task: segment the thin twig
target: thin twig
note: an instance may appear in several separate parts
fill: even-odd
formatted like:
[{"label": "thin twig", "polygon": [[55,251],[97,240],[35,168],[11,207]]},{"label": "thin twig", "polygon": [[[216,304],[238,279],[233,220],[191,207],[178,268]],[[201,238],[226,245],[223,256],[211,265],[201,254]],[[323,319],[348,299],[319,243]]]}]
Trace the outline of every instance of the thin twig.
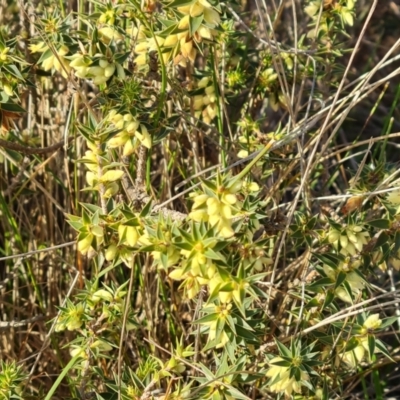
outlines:
[{"label": "thin twig", "polygon": [[[0,146],[7,149],[19,152],[26,155],[39,155],[46,154],[57,151],[63,147],[66,143],[65,139],[47,147],[39,148],[30,147],[8,141],[9,140],[0,139]],[[67,140],[68,143],[74,139],[70,136]]]}]

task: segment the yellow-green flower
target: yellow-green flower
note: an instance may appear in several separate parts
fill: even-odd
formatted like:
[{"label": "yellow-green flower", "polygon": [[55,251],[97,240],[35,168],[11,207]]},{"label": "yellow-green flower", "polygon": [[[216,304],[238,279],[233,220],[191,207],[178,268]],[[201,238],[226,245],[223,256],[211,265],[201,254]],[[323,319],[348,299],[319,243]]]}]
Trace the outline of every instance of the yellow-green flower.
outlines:
[{"label": "yellow-green flower", "polygon": [[264,270],[266,266],[272,265],[272,259],[268,255],[266,251],[263,247],[253,245],[251,246],[243,246],[242,252],[243,265],[246,267],[253,265],[253,267],[258,273]]},{"label": "yellow-green flower", "polygon": [[133,153],[137,148],[141,144],[147,148],[151,148],[152,144],[152,139],[145,125],[141,124],[130,114],[124,114],[126,115],[118,114],[114,109],[109,113],[108,119],[116,128],[122,130],[107,142],[107,147],[112,148],[123,147],[123,155],[127,156]]},{"label": "yellow-green flower", "polygon": [[400,188],[397,188],[396,190],[389,192],[389,193],[386,198],[389,202],[395,205],[400,205]]},{"label": "yellow-green flower", "polygon": [[91,234],[88,234],[87,236],[78,242],[77,247],[79,252],[80,251],[83,255],[87,254],[92,247],[91,245],[94,238],[95,237]]},{"label": "yellow-green flower", "polygon": [[382,324],[382,320],[379,318],[379,314],[378,313],[370,315],[365,321],[364,320],[362,331],[361,333],[364,334],[371,333],[371,331],[379,329]]},{"label": "yellow-green flower", "polygon": [[112,41],[119,41],[124,39],[123,35],[117,31],[114,27],[109,25],[101,28],[98,31],[100,35],[101,40],[106,44],[112,43],[110,42]]},{"label": "yellow-green flower", "polygon": [[333,229],[328,233],[328,239],[330,243],[334,244],[335,247],[338,248],[340,243],[341,250],[340,252],[345,255],[351,255],[353,256],[362,251],[364,245],[368,243],[369,233],[365,231],[363,231],[363,227],[358,225],[350,225],[341,231]]},{"label": "yellow-green flower", "polygon": [[[360,260],[356,260],[351,262],[349,258],[339,264],[336,270],[335,270],[327,265],[324,265],[324,273],[335,282],[340,272],[346,274],[345,280],[348,284],[350,286],[353,297],[358,297],[361,293],[365,286],[365,282],[363,279],[356,271],[361,264]],[[336,295],[342,300],[349,303],[353,302],[352,298],[345,288],[341,284],[335,291]]]},{"label": "yellow-green flower", "polygon": [[[232,309],[233,305],[229,303],[221,305],[212,304],[210,308],[214,308],[213,309],[214,314],[217,314],[217,318],[211,321],[203,322],[202,326],[209,326],[208,335],[208,343],[216,339],[218,320],[225,321],[227,317],[231,314]],[[219,337],[219,341],[215,348],[221,348],[225,346],[229,342],[229,338],[225,330],[222,330]]]},{"label": "yellow-green flower", "polygon": [[[373,331],[379,329],[382,324],[382,320],[379,318],[379,314],[372,314],[365,320],[363,324],[361,329],[360,336],[357,340],[358,340],[358,345],[353,349],[349,351],[339,354],[339,357],[343,357],[343,361],[347,364],[352,368],[356,368],[358,364],[362,361],[365,355],[368,351],[368,335],[373,334]],[[381,351],[377,348],[375,348],[375,354]]]},{"label": "yellow-green flower", "polygon": [[135,131],[135,135],[139,140],[143,146],[149,149],[150,149],[152,145],[152,141],[147,129],[145,125],[141,124],[140,125],[140,132],[139,130]]},{"label": "yellow-green flower", "polygon": [[365,349],[364,345],[360,342],[358,346],[357,346],[353,349],[349,351],[345,352],[339,356],[346,364],[352,368],[356,368],[359,363],[363,360],[365,353]]},{"label": "yellow-green flower", "polygon": [[36,52],[42,53],[48,49],[48,47],[45,42],[42,41],[36,44],[33,44],[29,45],[29,48],[32,53],[38,53]]},{"label": "yellow-green flower", "polygon": [[305,371],[301,371],[300,381],[296,381],[294,376],[290,377],[290,368],[273,364],[284,360],[280,357],[274,357],[270,362],[270,367],[266,375],[267,377],[271,378],[271,385],[269,386],[269,390],[276,393],[285,393],[285,395],[289,397],[294,393],[300,393],[302,386],[301,381],[308,381],[309,380],[309,376]]},{"label": "yellow-green flower", "polygon": [[191,4],[179,7],[177,8],[182,14],[186,14],[186,16],[195,17],[199,16],[203,14],[205,22],[211,27],[217,26],[220,22],[220,17],[219,13],[215,10],[209,2],[205,0],[194,0]]},{"label": "yellow-green flower", "polygon": [[118,232],[120,243],[121,244],[126,244],[131,247],[134,247],[138,241],[139,235],[137,227],[120,224],[118,228]]},{"label": "yellow-green flower", "polygon": [[[203,323],[203,325],[209,325],[208,340],[210,342],[216,338],[217,325],[217,321],[213,321],[209,323]],[[229,342],[229,338],[226,332],[222,330],[219,343],[214,347],[218,349],[223,347]]]},{"label": "yellow-green flower", "polygon": [[118,253],[118,248],[115,244],[111,244],[107,249],[105,253],[105,259],[108,261],[112,261],[117,257]]},{"label": "yellow-green flower", "polygon": [[68,330],[71,331],[75,330],[80,328],[83,322],[82,318],[84,311],[84,306],[80,303],[79,303],[75,306],[76,305],[71,305],[71,306],[67,311],[65,315],[65,325]]},{"label": "yellow-green flower", "polygon": [[[62,45],[59,49],[56,49],[56,54],[50,54],[47,58],[42,61],[41,65],[45,71],[55,70],[60,73],[64,78],[68,78],[68,75],[71,70],[70,63],[65,56],[68,54],[69,50],[67,46]],[[48,48],[45,44],[46,47],[42,47],[44,46],[34,48],[34,50],[38,52],[42,52],[48,50]]]},{"label": "yellow-green flower", "polygon": [[108,343],[103,340],[97,339],[97,340],[93,342],[90,346],[91,349],[96,349],[102,352],[108,352],[112,350],[112,346]]}]

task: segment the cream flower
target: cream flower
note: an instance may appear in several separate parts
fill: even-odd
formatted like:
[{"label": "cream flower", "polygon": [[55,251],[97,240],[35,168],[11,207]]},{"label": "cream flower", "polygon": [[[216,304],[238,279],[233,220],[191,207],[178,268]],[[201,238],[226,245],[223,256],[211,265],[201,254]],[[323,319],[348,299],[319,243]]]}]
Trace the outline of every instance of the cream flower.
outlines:
[{"label": "cream flower", "polygon": [[[64,78],[68,78],[68,75],[71,70],[70,63],[65,57],[65,56],[69,51],[68,47],[62,46],[56,50],[57,54],[51,53],[47,58],[42,61],[41,65],[45,71],[55,70],[60,73]],[[40,49],[35,50],[39,52],[45,51]]]},{"label": "cream flower", "polygon": [[[327,265],[323,266],[324,271],[329,278],[335,282],[340,272],[346,273],[345,281],[347,282],[351,289],[353,297],[358,297],[361,293],[365,286],[365,282],[361,276],[355,271],[360,265],[360,261],[358,260],[351,262],[349,258],[339,264],[336,270],[335,270]],[[342,300],[349,303],[353,302],[352,298],[345,288],[341,284],[335,291],[336,295]]]},{"label": "cream flower", "polygon": [[[210,323],[209,322],[210,328],[208,335],[208,340],[209,342],[215,339],[216,338],[217,322],[218,321],[214,321]],[[226,332],[223,330],[221,334],[220,340],[218,344],[214,347],[218,349],[223,347],[229,342],[229,338]],[[207,323],[202,324],[207,326]]]},{"label": "cream flower", "polygon": [[363,326],[363,332],[364,334],[370,332],[368,331],[379,329],[382,323],[382,321],[379,317],[379,314],[372,314],[364,321]]},{"label": "cream flower", "polygon": [[360,343],[357,347],[352,350],[346,352],[341,356],[344,362],[350,366],[352,368],[356,368],[357,365],[361,362],[364,357],[365,353],[365,350],[364,346]]},{"label": "cream flower", "polygon": [[391,203],[395,205],[400,205],[400,188],[399,188],[395,190],[390,192],[387,196],[386,199]]}]

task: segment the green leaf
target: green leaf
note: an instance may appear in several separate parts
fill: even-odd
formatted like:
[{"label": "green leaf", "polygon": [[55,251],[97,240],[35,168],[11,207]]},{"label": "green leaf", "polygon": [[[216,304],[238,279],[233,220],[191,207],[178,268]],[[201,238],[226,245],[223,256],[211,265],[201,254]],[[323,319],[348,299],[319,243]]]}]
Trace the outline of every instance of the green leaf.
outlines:
[{"label": "green leaf", "polygon": [[169,27],[176,24],[176,23],[177,22],[166,19],[161,18],[157,18],[157,21],[161,23],[163,26],[168,27]]},{"label": "green leaf", "polygon": [[178,248],[183,250],[192,251],[193,249],[193,244],[185,242],[175,242],[174,245]]},{"label": "green leaf", "polygon": [[376,248],[378,248],[383,246],[386,244],[387,244],[390,239],[389,235],[385,232],[383,231],[382,230],[378,236],[378,237],[373,249],[370,249],[373,250]]},{"label": "green leaf", "polygon": [[292,363],[290,361],[284,360],[280,360],[278,361],[270,362],[271,365],[285,367],[290,367]]},{"label": "green leaf", "polygon": [[398,317],[390,317],[382,319],[382,323],[379,328],[379,330],[382,330],[391,325],[398,320]]},{"label": "green leaf", "polygon": [[281,356],[285,356],[291,358],[292,356],[292,354],[290,350],[283,344],[277,340],[275,338],[275,341],[279,349]]},{"label": "green leaf", "polygon": [[329,392],[327,380],[325,375],[324,377],[323,388],[323,392],[322,399],[320,400],[329,400]]},{"label": "green leaf", "polygon": [[313,247],[314,237],[310,235],[305,235],[304,238],[308,246],[311,248]]},{"label": "green leaf", "polygon": [[22,113],[26,112],[26,110],[18,104],[10,102],[6,102],[8,103],[0,103],[0,109],[6,111],[14,113]]},{"label": "green leaf", "polygon": [[[213,195],[214,193],[214,197],[217,191],[217,187],[214,182],[206,180],[202,180],[202,184],[208,189],[212,192],[210,192],[206,194]],[[202,93],[205,91],[203,90],[205,89],[201,88]]]},{"label": "green leaf", "polygon": [[48,49],[44,52],[41,55],[37,63],[40,64],[51,56],[53,56],[53,53],[51,49],[50,48]]},{"label": "green leaf", "polygon": [[[179,232],[183,239],[189,243],[194,244],[194,240],[193,236],[189,234],[189,233],[182,229],[179,229]],[[176,244],[178,243],[177,241]]]},{"label": "green leaf", "polygon": [[259,342],[258,337],[249,330],[239,325],[235,325],[236,332],[237,336],[242,338],[245,339],[246,343],[249,344],[259,344]]},{"label": "green leaf", "polygon": [[215,252],[213,249],[207,248],[204,253],[207,258],[214,260],[218,260],[225,261],[225,259],[221,253],[219,253]]},{"label": "green leaf", "polygon": [[83,226],[82,222],[68,220],[67,222],[76,230],[79,231]]},{"label": "green leaf", "polygon": [[307,223],[306,226],[307,230],[313,230],[314,227],[318,219],[318,215],[313,216]]},{"label": "green leaf", "polygon": [[140,252],[144,252],[147,253],[157,250],[158,246],[153,244],[154,245],[149,245],[141,247],[137,250]]},{"label": "green leaf", "polygon": [[216,252],[219,252],[223,250],[230,242],[225,240],[221,241],[218,241],[214,247],[213,246],[213,250]]},{"label": "green leaf", "polygon": [[14,76],[18,79],[22,81],[24,81],[24,79],[19,70],[14,64],[10,64],[8,65],[3,65],[2,68],[3,69],[7,71],[9,73]]},{"label": "green leaf", "polygon": [[341,271],[338,275],[335,284],[334,289],[336,290],[346,279],[347,274],[345,272]]},{"label": "green leaf", "polygon": [[314,336],[321,342],[326,345],[330,346],[333,344],[334,340],[335,339],[331,336],[329,335],[325,335],[327,334],[323,332],[314,331]]},{"label": "green leaf", "polygon": [[190,17],[189,22],[189,28],[190,36],[193,36],[197,31],[201,25],[203,21],[204,17],[204,14],[200,14],[199,16],[195,17]]},{"label": "green leaf", "polygon": [[206,344],[206,346],[202,349],[204,352],[208,350],[212,349],[218,345],[220,341],[218,341],[220,340],[216,338]]},{"label": "green leaf", "polygon": [[326,309],[332,303],[335,298],[335,295],[333,290],[328,290],[330,291],[327,291],[323,306],[322,305],[322,310]]},{"label": "green leaf", "polygon": [[387,219],[378,219],[374,220],[366,222],[367,225],[377,228],[382,229],[389,229],[390,227],[390,221]]},{"label": "green leaf", "polygon": [[96,213],[102,213],[102,209],[98,206],[94,204],[86,203],[80,203],[80,205],[91,213],[93,214]]},{"label": "green leaf", "polygon": [[149,215],[151,211],[152,202],[151,199],[150,199],[140,213],[140,217],[145,217]]},{"label": "green leaf", "polygon": [[44,400],[49,400],[54,397],[53,396],[64,378],[66,377],[69,372],[75,365],[81,357],[79,354],[78,354],[70,360],[68,364],[64,367],[56,380],[48,392]]},{"label": "green leaf", "polygon": [[131,54],[131,52],[126,52],[124,53],[118,53],[114,55],[114,61],[117,63],[122,64],[128,59]]},{"label": "green leaf", "polygon": [[232,398],[240,400],[250,400],[252,399],[248,397],[242,393],[238,390],[231,386],[228,386],[230,387],[223,392],[225,392],[229,394]]},{"label": "green leaf", "polygon": [[375,339],[375,344],[377,348],[381,352],[389,359],[393,362],[397,362],[395,361],[394,361],[387,350],[386,346],[378,339]]},{"label": "green leaf", "polygon": [[192,322],[192,324],[202,324],[204,323],[216,321],[219,317],[220,316],[216,313],[212,313],[204,316]]},{"label": "green leaf", "polygon": [[348,351],[354,350],[357,346],[358,347],[360,343],[359,342],[355,337],[353,337],[349,339],[349,340],[346,344],[345,349],[346,353]]},{"label": "green leaf", "polygon": [[375,339],[374,335],[368,335],[368,346],[369,360],[372,360],[373,354],[374,356],[375,348]]},{"label": "green leaf", "polygon": [[235,324],[233,319],[231,315],[228,315],[226,319],[226,322],[229,327],[234,334],[235,335],[237,334]]},{"label": "green leaf", "polygon": [[326,277],[318,280],[307,286],[307,290],[316,291],[317,291],[321,288],[325,288],[330,286],[333,284],[332,279]]},{"label": "green leaf", "polygon": [[313,253],[314,256],[323,263],[336,270],[341,261],[343,261],[343,257],[342,255],[328,254],[323,254]]}]

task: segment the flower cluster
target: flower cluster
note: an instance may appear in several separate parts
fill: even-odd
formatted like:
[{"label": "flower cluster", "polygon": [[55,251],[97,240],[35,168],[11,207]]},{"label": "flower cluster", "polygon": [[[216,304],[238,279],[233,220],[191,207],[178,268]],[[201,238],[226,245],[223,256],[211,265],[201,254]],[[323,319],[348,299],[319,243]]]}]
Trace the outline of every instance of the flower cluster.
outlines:
[{"label": "flower cluster", "polygon": [[240,180],[231,180],[233,181],[220,182],[211,190],[207,188],[205,193],[198,193],[194,192],[189,195],[194,201],[189,217],[191,220],[199,222],[207,222],[210,226],[214,227],[221,236],[227,238],[233,236],[234,232],[232,228],[232,221],[235,215],[238,215],[241,205],[237,197],[240,191],[244,189],[248,192],[255,192],[259,190],[259,186],[255,183],[246,183]]},{"label": "flower cluster", "polygon": [[198,95],[193,96],[193,107],[196,113],[195,114],[198,119],[201,115],[204,122],[209,123],[215,118],[217,110],[215,88],[213,83],[209,77],[203,77],[198,83],[198,88],[204,89],[204,94]]},{"label": "flower cluster", "polygon": [[242,256],[243,262],[244,267],[252,267],[255,271],[259,272],[263,271],[265,267],[272,264],[272,259],[268,255],[265,249],[265,246],[258,245],[253,243],[244,245],[240,252]]},{"label": "flower cluster", "polygon": [[340,274],[345,274],[345,278],[344,282],[346,282],[351,291],[351,295],[346,289],[343,284],[336,288],[335,293],[340,299],[346,302],[351,303],[353,302],[353,297],[358,297],[361,293],[365,286],[365,281],[357,270],[360,267],[361,263],[359,260],[353,260],[348,256],[344,261],[340,262],[337,268],[335,269],[327,265],[324,265],[324,271],[327,276],[335,282]]},{"label": "flower cluster", "polygon": [[104,242],[104,231],[103,227],[95,224],[87,223],[82,226],[79,233],[78,238],[78,242],[77,247],[80,252],[84,255],[90,253],[95,252],[98,246]]},{"label": "flower cluster", "polygon": [[[156,51],[164,45],[166,39],[158,35],[148,38],[144,25],[142,25],[138,28],[134,27],[128,30],[128,32],[132,37],[136,39],[136,43],[135,50],[136,56],[134,60],[137,66],[143,66],[148,64],[148,57],[149,53]],[[168,62],[170,55],[168,52],[163,52],[162,55],[164,63]]]},{"label": "flower cluster", "polygon": [[95,190],[99,190],[99,184],[103,184],[105,189],[103,195],[104,198],[110,198],[118,192],[119,188],[117,181],[121,179],[124,173],[122,170],[109,169],[103,174],[99,177],[99,163],[102,163],[101,168],[107,166],[108,162],[102,155],[102,151],[94,144],[88,141],[87,144],[90,149],[85,152],[85,157],[81,161],[85,164],[89,171],[87,171],[86,175],[86,179],[91,188]]},{"label": "flower cluster", "polygon": [[396,207],[396,215],[400,214],[400,188],[397,187],[396,189],[388,193],[388,194],[386,197],[387,202],[389,202],[390,206],[395,207]]},{"label": "flower cluster", "polygon": [[[220,321],[224,322],[231,313],[232,309],[232,304],[218,305],[214,304],[207,308],[211,309],[211,313],[215,314],[215,319],[211,321],[202,324],[208,329],[208,342],[210,342],[217,339],[217,328]],[[218,342],[214,348],[223,348],[229,341],[229,337],[224,329],[220,333],[220,337],[218,337]]]},{"label": "flower cluster", "polygon": [[118,77],[122,79],[126,76],[123,67],[118,63],[107,60],[102,54],[96,54],[92,60],[88,55],[76,54],[71,57],[70,67],[73,68],[75,76],[82,79],[92,79],[95,85],[101,85],[105,83],[117,72]]},{"label": "flower cluster", "polygon": [[107,45],[108,45],[113,42],[123,41],[124,37],[114,26],[110,25],[106,25],[98,29],[99,35],[100,40]]},{"label": "flower cluster", "polygon": [[80,328],[83,323],[83,316],[85,309],[84,304],[80,302],[76,304],[69,302],[66,308],[63,309],[62,312],[56,322],[55,329],[56,333],[62,331],[66,329],[70,331],[76,330]]},{"label": "flower cluster", "polygon": [[242,189],[242,181],[233,181],[230,185],[226,186],[221,185],[217,187],[214,193],[210,192],[201,194],[197,193],[191,193],[190,195],[194,200],[191,213],[189,214],[189,218],[198,222],[208,222],[211,226],[215,227],[218,233],[223,237],[227,238],[233,236],[234,232],[232,228],[232,220],[233,216],[236,211],[235,205],[238,205],[237,193]]},{"label": "flower cluster", "polygon": [[208,284],[210,279],[216,274],[216,267],[210,258],[206,257],[205,253],[207,249],[211,249],[216,245],[216,240],[203,240],[192,244],[192,250],[181,249],[181,254],[187,259],[182,263],[182,267],[177,268],[170,272],[169,277],[175,280],[183,280],[182,287],[184,287],[187,297],[190,299],[194,298],[199,292],[202,285]]},{"label": "flower cluster", "polygon": [[[144,234],[140,236],[139,240],[139,244],[143,246],[154,246],[155,250],[150,251],[153,258],[153,265],[157,266],[158,268],[162,268],[166,269],[173,266],[179,261],[181,254],[178,248],[173,244],[172,239],[172,235],[170,231],[166,229],[163,229],[164,227],[162,223],[158,221],[157,231],[152,230],[150,227],[146,226],[146,230]],[[172,228],[168,226],[167,228]]]},{"label": "flower cluster", "polygon": [[22,395],[24,388],[24,382],[27,378],[27,374],[24,373],[23,366],[17,365],[17,361],[10,361],[0,360],[0,399],[22,399],[21,395]]},{"label": "flower cluster", "polygon": [[[368,317],[364,322],[360,330],[360,334],[357,338],[358,343],[356,347],[351,350],[345,351],[339,354],[338,354],[336,362],[338,362],[341,358],[350,368],[356,368],[359,363],[364,359],[365,355],[369,350],[368,339],[368,335],[372,335],[374,331],[379,329],[382,324],[382,320],[379,318],[379,314],[373,314]],[[375,349],[375,353],[380,351],[377,349]]]},{"label": "flower cluster", "polygon": [[[356,0],[341,0],[333,2],[325,2],[322,0],[310,0],[308,5],[305,8],[305,13],[313,19],[314,25],[318,20],[319,22],[318,32],[317,29],[315,29],[309,33],[309,37],[315,37],[318,33],[322,31],[327,32],[329,31],[330,20],[336,15],[341,19],[342,23],[347,25],[352,26],[354,21],[354,12],[355,4]],[[322,6],[322,13],[320,21],[319,19],[319,15]]]},{"label": "flower cluster", "polygon": [[388,202],[394,205],[400,205],[400,188],[397,188],[397,189],[390,192],[389,193],[386,198]]},{"label": "flower cluster", "polygon": [[357,225],[349,225],[343,230],[339,230],[335,228],[331,229],[328,235],[328,241],[334,245],[338,249],[340,245],[340,253],[346,255],[351,255],[353,256],[362,251],[364,245],[368,243],[369,233],[363,230],[363,226]]},{"label": "flower cluster", "polygon": [[[3,90],[6,95],[11,97],[14,93],[11,83],[12,82],[12,78],[11,74],[4,73],[1,67],[0,69],[0,90]],[[9,55],[7,54],[11,51],[9,47],[5,47],[2,49],[0,49],[0,67],[5,64],[8,64]]]},{"label": "flower cluster", "polygon": [[246,148],[240,150],[237,155],[239,158],[243,158],[247,157],[250,153],[251,152],[255,151],[257,147],[259,144],[259,140],[257,140],[257,138],[252,135],[243,135],[239,136],[239,144]]},{"label": "flower cluster", "polygon": [[142,228],[140,219],[135,214],[129,213],[131,215],[127,215],[117,222],[110,225],[117,231],[117,235],[112,235],[110,244],[105,251],[105,257],[107,261],[114,261],[120,259],[125,262],[128,267],[131,267],[133,262],[134,250],[139,242],[139,238],[141,237],[143,229]]},{"label": "flower cluster", "polygon": [[294,393],[300,393],[302,386],[302,381],[309,381],[310,378],[307,372],[302,369],[300,375],[300,380],[296,380],[295,374],[291,374],[290,366],[283,366],[278,364],[284,362],[283,358],[278,356],[273,358],[269,363],[270,367],[266,374],[267,377],[271,378],[269,390],[275,393],[285,393],[285,395],[289,397]]},{"label": "flower cluster", "polygon": [[[173,57],[174,63],[185,67],[188,62],[194,63],[197,53],[196,45],[204,40],[212,40],[216,33],[215,28],[220,22],[220,16],[216,8],[211,5],[207,0],[195,0],[182,6],[178,6],[176,9],[180,16],[180,18],[176,25],[175,30],[167,29],[168,33],[158,32],[154,36],[146,33],[145,27],[135,28],[130,30],[132,37],[137,38],[137,44],[135,48],[136,57],[135,61],[138,66],[148,64],[147,56],[149,52],[161,49],[163,60],[165,64]],[[201,23],[196,25],[190,23],[195,17],[197,21],[201,19]]]},{"label": "flower cluster", "polygon": [[133,153],[138,147],[141,144],[147,148],[151,149],[152,142],[151,138],[145,125],[138,122],[130,113],[122,114],[119,113],[115,110],[111,110],[107,118],[110,123],[120,130],[114,137],[107,141],[107,146],[110,148],[124,147],[122,152],[123,156],[127,156]]},{"label": "flower cluster", "polygon": [[43,53],[39,61],[41,65],[45,71],[52,71],[54,70],[60,73],[65,78],[67,78],[71,70],[70,62],[66,57],[69,52],[69,48],[67,46],[63,45],[57,48],[50,49],[48,45],[42,41],[38,43],[29,47],[32,53]]}]

